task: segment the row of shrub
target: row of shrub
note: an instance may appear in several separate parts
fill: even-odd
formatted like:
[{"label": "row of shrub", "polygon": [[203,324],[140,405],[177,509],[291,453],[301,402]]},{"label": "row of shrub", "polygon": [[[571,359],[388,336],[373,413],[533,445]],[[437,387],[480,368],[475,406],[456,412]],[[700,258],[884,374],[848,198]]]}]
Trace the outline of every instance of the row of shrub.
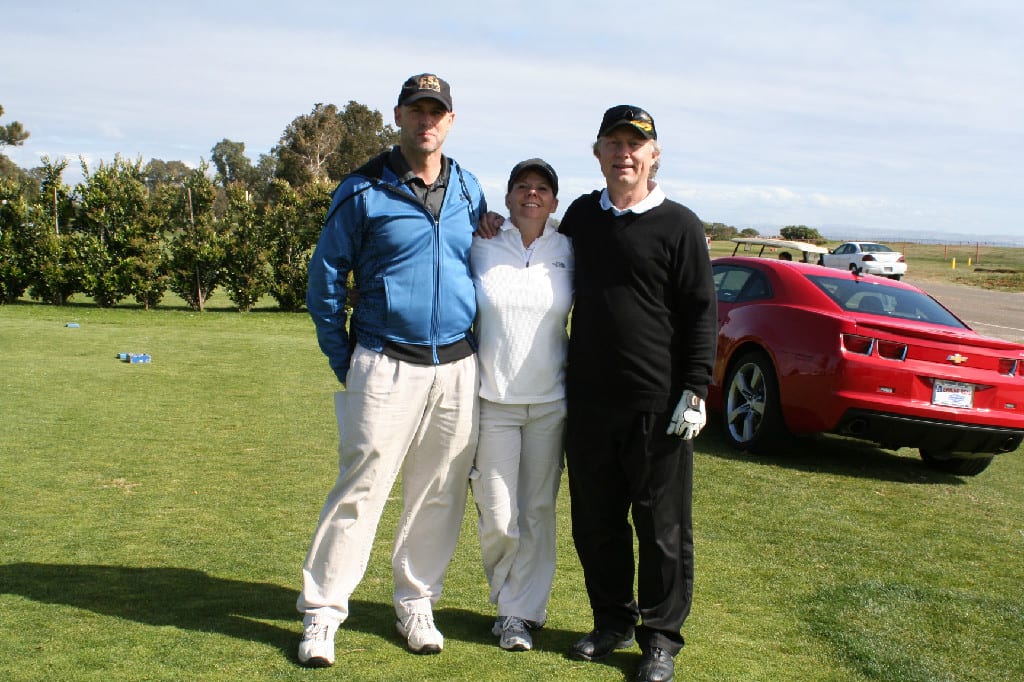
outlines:
[{"label": "row of shrub", "polygon": [[92,172],[83,164],[84,181],[72,188],[61,181],[66,164],[44,160],[40,181],[30,184],[16,178],[0,177],[0,302],[11,303],[25,296],[48,304],[65,305],[73,294],[87,294],[98,306],[107,307],[132,299],[147,309],[158,305],[168,291],[174,292],[192,308],[200,311],[213,291],[222,286],[238,310],[247,311],[264,296],[271,295],[284,310],[299,310],[304,304],[307,264],[331,199],[332,182],[313,181],[297,189],[284,179],[269,179],[256,194],[241,180],[215,184],[206,164],[169,175],[152,166],[117,158]]}]

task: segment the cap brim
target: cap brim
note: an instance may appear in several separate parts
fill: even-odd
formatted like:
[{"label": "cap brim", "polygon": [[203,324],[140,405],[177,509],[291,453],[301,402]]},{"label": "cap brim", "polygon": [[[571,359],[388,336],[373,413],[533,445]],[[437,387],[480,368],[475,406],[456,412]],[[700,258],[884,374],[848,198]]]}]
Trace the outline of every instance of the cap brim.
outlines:
[{"label": "cap brim", "polygon": [[599,134],[599,137],[604,136],[619,127],[626,126],[635,130],[647,139],[655,139],[655,135],[653,129],[647,130],[635,121],[628,119],[623,119],[608,125],[603,128]]},{"label": "cap brim", "polygon": [[449,103],[442,98],[436,95],[428,93],[417,93],[412,95],[411,95],[402,101],[401,105],[407,105],[423,99],[434,99],[440,103],[449,111],[451,111],[451,107]]},{"label": "cap brim", "polygon": [[534,171],[546,178],[552,186],[553,193],[557,196],[558,186],[557,176],[551,167],[538,163],[532,163],[525,165],[516,167],[510,176],[508,184],[508,191],[512,191],[510,190],[516,179],[528,171]]}]

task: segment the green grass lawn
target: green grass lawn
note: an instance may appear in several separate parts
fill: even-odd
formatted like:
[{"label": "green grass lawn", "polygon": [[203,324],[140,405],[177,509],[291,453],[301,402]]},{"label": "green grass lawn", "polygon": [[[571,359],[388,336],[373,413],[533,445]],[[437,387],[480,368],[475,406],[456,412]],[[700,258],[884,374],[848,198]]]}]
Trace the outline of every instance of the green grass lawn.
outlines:
[{"label": "green grass lawn", "polygon": [[[147,312],[128,307],[104,310],[85,304],[61,308],[26,304],[0,307],[0,680],[66,680],[623,680],[639,661],[638,650],[617,653],[601,665],[567,660],[567,648],[590,627],[589,609],[570,537],[566,485],[561,496],[560,562],[547,625],[530,653],[503,653],[488,631],[492,620],[471,509],[436,618],[447,644],[441,656],[419,657],[407,653],[394,632],[389,556],[397,502],[389,505],[365,580],[354,595],[351,618],[338,635],[338,664],[331,670],[300,669],[294,658],[301,627],[295,607],[301,565],[322,501],[336,473],[336,433],[332,408],[333,376],[318,349],[308,316],[263,309],[244,315],[216,309],[199,315],[173,306]],[[998,681],[1024,679],[1024,504],[1024,451],[1001,456],[980,476],[963,479],[930,471],[909,449],[894,453],[835,438],[806,441],[766,459],[731,452],[715,427],[697,440],[695,495],[697,566],[695,605],[684,632],[689,642],[678,660],[682,680],[785,680]],[[120,352],[148,352],[153,362],[131,366],[114,357]]]}]

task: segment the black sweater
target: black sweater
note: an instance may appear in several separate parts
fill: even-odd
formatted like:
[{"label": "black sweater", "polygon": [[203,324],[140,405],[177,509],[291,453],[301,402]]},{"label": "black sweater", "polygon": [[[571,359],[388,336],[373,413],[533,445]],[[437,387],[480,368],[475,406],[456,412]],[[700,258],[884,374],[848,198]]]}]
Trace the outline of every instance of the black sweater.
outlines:
[{"label": "black sweater", "polygon": [[705,398],[715,358],[717,331],[717,309],[709,256],[702,222],[690,209],[667,199],[660,206],[639,214],[628,212],[620,217],[601,209],[599,190],[575,200],[565,214],[560,230],[572,238],[575,252],[575,304],[572,316],[567,375],[567,393],[569,400],[655,412],[673,408],[686,387]]}]

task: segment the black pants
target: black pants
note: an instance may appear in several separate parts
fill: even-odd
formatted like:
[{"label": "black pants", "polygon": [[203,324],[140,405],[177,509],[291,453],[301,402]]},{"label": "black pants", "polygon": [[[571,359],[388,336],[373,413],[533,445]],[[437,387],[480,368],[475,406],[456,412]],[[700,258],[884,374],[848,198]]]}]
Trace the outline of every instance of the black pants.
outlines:
[{"label": "black pants", "polygon": [[[693,442],[665,434],[670,414],[639,412],[585,405],[569,400],[566,450],[570,492],[573,538],[583,570],[596,628],[624,632],[638,624],[636,636],[641,648],[660,647],[674,655],[684,646],[680,630],[691,608],[693,584],[692,488]],[[635,564],[630,516],[636,533],[639,556]],[[633,592],[635,569],[638,573],[636,599]]]}]

